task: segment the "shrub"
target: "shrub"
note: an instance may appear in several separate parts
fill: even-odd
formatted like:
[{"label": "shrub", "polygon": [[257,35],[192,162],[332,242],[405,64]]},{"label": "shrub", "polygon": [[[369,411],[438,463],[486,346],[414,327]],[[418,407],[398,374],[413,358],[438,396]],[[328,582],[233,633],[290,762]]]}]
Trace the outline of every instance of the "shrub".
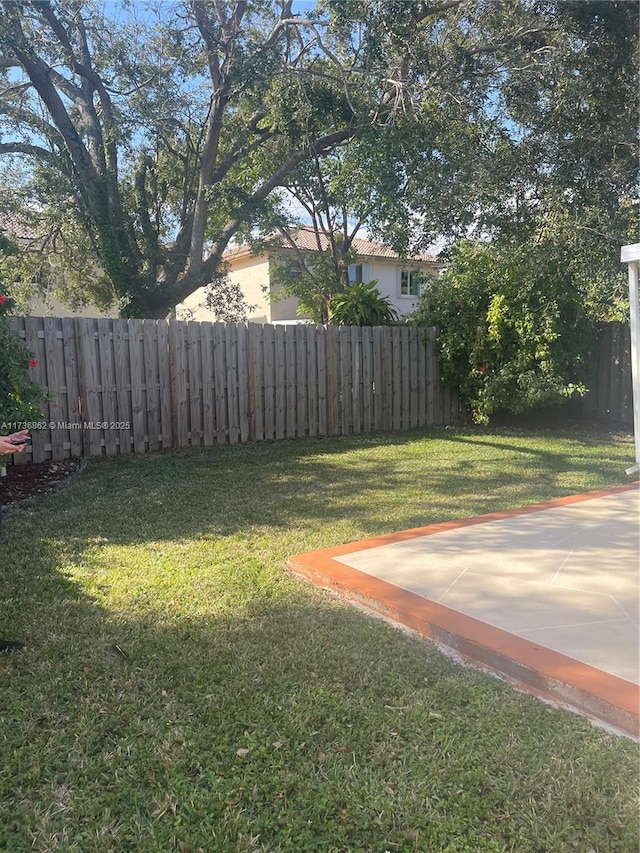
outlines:
[{"label": "shrub", "polygon": [[501,409],[515,414],[586,393],[584,382],[589,351],[593,341],[595,326],[589,317],[581,294],[562,256],[541,246],[505,247],[466,242],[452,250],[450,266],[422,298],[414,319],[420,325],[438,327],[437,347],[443,382],[457,391],[462,401],[470,407],[474,421],[486,424],[494,411]]},{"label": "shrub", "polygon": [[[40,406],[46,399],[46,393],[42,387],[33,382],[29,374],[29,369],[37,366],[37,360],[32,357],[25,344],[10,327],[7,316],[15,304],[0,281],[0,432],[11,432],[18,428],[15,424],[43,419]],[[0,246],[0,250],[8,251],[5,246]]]},{"label": "shrub", "polygon": [[331,299],[329,311],[329,323],[336,325],[371,326],[386,325],[397,321],[397,314],[387,297],[381,296],[378,290],[376,281],[354,283],[344,292],[334,293]]}]

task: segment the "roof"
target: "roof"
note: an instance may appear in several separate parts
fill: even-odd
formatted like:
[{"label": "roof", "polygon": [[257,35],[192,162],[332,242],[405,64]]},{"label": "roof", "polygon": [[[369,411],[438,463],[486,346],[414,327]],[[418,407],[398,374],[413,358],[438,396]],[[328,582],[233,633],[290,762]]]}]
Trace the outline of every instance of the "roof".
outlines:
[{"label": "roof", "polygon": [[24,241],[36,240],[39,235],[37,229],[31,224],[24,221],[19,214],[9,211],[0,212],[0,231],[13,240]]},{"label": "roof", "polygon": [[[352,240],[352,250],[357,257],[372,258],[379,258],[397,260],[401,258],[399,254],[384,244],[357,237]],[[329,241],[325,234],[316,235],[314,228],[306,226],[301,226],[289,232],[293,239],[297,248],[304,252],[313,252],[318,251],[318,235],[321,251],[329,247]],[[249,256],[253,253],[250,245],[245,244],[224,253],[224,257],[228,260]],[[412,255],[408,260],[437,263],[437,258],[428,254]],[[280,238],[283,248],[288,248],[284,238]]]}]

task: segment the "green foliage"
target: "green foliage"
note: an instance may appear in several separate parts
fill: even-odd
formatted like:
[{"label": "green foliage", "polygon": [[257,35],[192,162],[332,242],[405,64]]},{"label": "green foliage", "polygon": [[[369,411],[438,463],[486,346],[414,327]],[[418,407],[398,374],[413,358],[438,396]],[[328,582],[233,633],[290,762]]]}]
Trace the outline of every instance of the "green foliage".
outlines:
[{"label": "green foliage", "polygon": [[[29,368],[37,366],[37,361],[32,358],[25,344],[10,327],[7,316],[14,303],[0,281],[0,424],[12,424],[40,420],[42,416],[40,407],[46,398],[45,391],[30,378]],[[5,254],[14,251],[4,238],[0,237],[0,253]],[[0,430],[5,433],[15,431],[18,427],[8,426]]]},{"label": "green foliage", "polygon": [[270,297],[274,302],[289,297],[295,297],[298,301],[298,313],[315,323],[324,324],[329,321],[330,304],[336,292],[345,286],[340,271],[340,267],[336,268],[336,257],[331,249],[318,250],[308,257],[302,253],[291,250],[283,249],[281,241],[260,241],[257,245],[269,249],[271,261],[270,268],[270,279],[275,288]]},{"label": "green foliage", "polygon": [[[161,317],[201,286],[217,281],[224,251],[235,236],[270,232],[280,193],[294,181],[321,201],[322,186],[309,184],[315,163],[348,146],[324,186],[329,201],[401,253],[425,250],[438,236],[448,242],[473,233],[528,238],[553,218],[564,218],[580,237],[585,262],[620,243],[629,223],[620,211],[637,197],[638,9],[634,3],[572,0],[426,3],[415,0],[317,2],[311,21],[285,4],[254,0],[244,3],[65,3],[29,0],[3,4],[0,19],[0,156],[20,168],[38,206],[56,229],[59,259],[75,267],[65,278],[65,293],[79,300],[83,286],[103,303],[114,293],[123,314]],[[109,282],[93,274],[99,265]]]},{"label": "green foliage", "polygon": [[329,316],[329,323],[337,325],[369,326],[388,325],[398,320],[397,313],[387,297],[381,296],[378,290],[376,281],[351,284],[348,290],[334,294],[330,303]]},{"label": "green foliage", "polygon": [[[17,218],[19,229],[27,229],[33,236],[23,248],[16,247],[16,251],[8,255],[0,252],[0,278],[11,282],[11,290],[16,313],[29,313],[31,300],[40,299],[47,305],[52,297],[75,310],[91,305],[102,311],[112,309],[117,301],[111,280],[96,264],[96,258],[83,228],[73,210],[63,205],[47,213],[46,218],[22,208]],[[6,196],[0,199],[0,210],[4,201]]]},{"label": "green foliage", "polygon": [[[307,223],[292,222],[282,203],[274,218],[274,225],[282,239],[256,242],[258,247],[268,247],[271,257],[280,260],[273,268],[271,278],[279,287],[276,297],[293,296],[298,299],[301,313],[319,323],[335,322],[362,325],[362,317],[370,316],[373,324],[393,322],[396,316],[391,306],[377,301],[375,287],[368,294],[362,286],[353,290],[348,267],[359,260],[353,249],[354,242],[363,226],[374,237],[401,253],[407,249],[410,217],[402,200],[403,172],[392,151],[393,128],[385,128],[383,132],[369,135],[364,132],[339,150],[304,162],[292,173],[286,183],[285,190],[294,199],[296,209],[304,213]],[[295,230],[304,229],[307,240],[312,236],[313,252],[301,250],[295,239]]]},{"label": "green foliage", "polygon": [[563,253],[550,242],[516,247],[466,242],[453,249],[449,267],[422,298],[414,319],[421,325],[439,327],[437,345],[443,381],[457,391],[463,401],[470,406],[475,422],[486,423],[495,410],[501,409],[514,413],[556,403],[585,392],[585,372],[589,348],[594,336],[595,324],[587,309],[584,296]]}]

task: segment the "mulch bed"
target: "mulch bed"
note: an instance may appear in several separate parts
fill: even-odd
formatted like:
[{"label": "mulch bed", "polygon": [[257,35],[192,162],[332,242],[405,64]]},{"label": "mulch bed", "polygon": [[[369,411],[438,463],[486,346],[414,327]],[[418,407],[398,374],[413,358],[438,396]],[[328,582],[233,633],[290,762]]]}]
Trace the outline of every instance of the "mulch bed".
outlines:
[{"label": "mulch bed", "polygon": [[34,501],[60,487],[81,470],[84,465],[84,460],[78,459],[68,459],[60,461],[47,461],[39,463],[13,464],[7,464],[7,475],[0,478],[0,506],[7,510],[28,502],[32,505]]}]

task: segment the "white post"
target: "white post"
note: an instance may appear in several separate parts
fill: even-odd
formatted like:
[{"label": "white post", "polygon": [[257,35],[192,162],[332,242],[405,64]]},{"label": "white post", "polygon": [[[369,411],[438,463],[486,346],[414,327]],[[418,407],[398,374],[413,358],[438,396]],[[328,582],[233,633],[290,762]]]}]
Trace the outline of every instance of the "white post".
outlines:
[{"label": "white post", "polygon": [[640,472],[640,287],[639,283],[640,271],[640,243],[621,247],[621,262],[628,264],[630,309],[631,356],[635,447],[635,465],[627,470],[628,476]]}]

